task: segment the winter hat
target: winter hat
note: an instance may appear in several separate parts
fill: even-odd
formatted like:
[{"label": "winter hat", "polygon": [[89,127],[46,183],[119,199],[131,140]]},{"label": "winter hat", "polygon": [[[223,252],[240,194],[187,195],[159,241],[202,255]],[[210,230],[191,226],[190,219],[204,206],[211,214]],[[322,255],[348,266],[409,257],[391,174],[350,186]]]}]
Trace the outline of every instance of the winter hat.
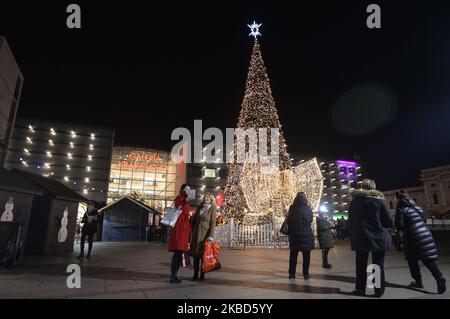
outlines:
[{"label": "winter hat", "polygon": [[376,185],[375,181],[368,179],[364,179],[362,182],[362,189],[367,190],[374,190],[376,189]]}]

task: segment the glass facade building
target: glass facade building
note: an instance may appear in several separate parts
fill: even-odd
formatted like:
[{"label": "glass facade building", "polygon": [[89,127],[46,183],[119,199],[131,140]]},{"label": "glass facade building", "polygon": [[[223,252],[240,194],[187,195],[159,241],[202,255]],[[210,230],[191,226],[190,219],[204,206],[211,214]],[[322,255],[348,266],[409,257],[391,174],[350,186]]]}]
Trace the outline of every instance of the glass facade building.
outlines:
[{"label": "glass facade building", "polygon": [[108,202],[111,202],[121,197],[128,196],[141,200],[149,206],[159,211],[164,211],[166,208],[171,206],[176,195],[177,177],[176,164],[171,161],[171,157],[169,152],[151,149],[127,147],[114,147],[113,151],[109,185]]}]

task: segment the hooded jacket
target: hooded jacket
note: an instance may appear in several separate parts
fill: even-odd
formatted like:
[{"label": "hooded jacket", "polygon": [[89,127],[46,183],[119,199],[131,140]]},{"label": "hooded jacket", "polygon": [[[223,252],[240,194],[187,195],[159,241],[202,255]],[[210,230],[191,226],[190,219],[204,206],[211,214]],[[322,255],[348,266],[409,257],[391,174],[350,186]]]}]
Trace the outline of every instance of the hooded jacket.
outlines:
[{"label": "hooded jacket", "polygon": [[391,237],[388,228],[393,227],[393,221],[390,212],[384,199],[384,195],[378,190],[356,190],[352,192],[352,201],[350,205],[348,219],[348,229],[350,236],[352,250],[361,251],[386,251],[390,248],[391,242]]},{"label": "hooded jacket", "polygon": [[290,249],[294,251],[311,251],[314,246],[314,239],[311,224],[313,220],[313,213],[311,209],[308,205],[307,199],[302,196],[297,196],[294,201],[294,203],[290,206],[288,214],[288,233],[289,239]]},{"label": "hooded jacket", "polygon": [[396,209],[395,220],[395,227],[403,233],[404,253],[407,259],[414,259],[434,261],[438,259],[437,247],[431,232],[426,224],[422,210],[412,198],[403,198],[398,201]]}]

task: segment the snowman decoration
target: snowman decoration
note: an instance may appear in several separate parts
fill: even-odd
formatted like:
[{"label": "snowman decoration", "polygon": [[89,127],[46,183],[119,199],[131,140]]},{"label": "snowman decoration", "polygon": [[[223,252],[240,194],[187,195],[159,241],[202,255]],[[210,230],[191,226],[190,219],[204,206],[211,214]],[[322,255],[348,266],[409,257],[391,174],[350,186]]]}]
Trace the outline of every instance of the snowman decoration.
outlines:
[{"label": "snowman decoration", "polygon": [[7,203],[5,205],[5,210],[2,214],[0,218],[0,221],[3,222],[13,222],[14,215],[13,215],[14,201],[13,203],[14,198],[13,197],[9,197],[9,199]]},{"label": "snowman decoration", "polygon": [[64,209],[63,216],[61,220],[61,226],[58,232],[58,235],[57,235],[59,243],[66,242],[67,237],[68,233],[67,227],[68,223],[68,208],[67,205]]}]

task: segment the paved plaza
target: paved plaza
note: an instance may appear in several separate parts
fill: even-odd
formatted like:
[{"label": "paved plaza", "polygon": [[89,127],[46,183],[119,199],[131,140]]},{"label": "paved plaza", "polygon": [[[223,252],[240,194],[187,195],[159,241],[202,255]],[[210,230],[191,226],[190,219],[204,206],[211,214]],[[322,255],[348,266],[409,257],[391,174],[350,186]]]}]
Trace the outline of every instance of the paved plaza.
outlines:
[{"label": "paved plaza", "polygon": [[[222,248],[221,252],[222,270],[208,274],[205,282],[191,282],[192,267],[180,269],[180,276],[184,281],[179,285],[168,284],[171,255],[167,252],[166,245],[160,242],[146,243],[95,243],[92,259],[80,261],[76,259],[78,246],[72,254],[61,257],[26,257],[17,269],[0,269],[0,298],[164,298],[189,299],[234,298],[265,298],[282,299],[305,298],[357,298],[350,294],[354,286],[354,256],[349,248],[348,240],[340,243],[330,254],[330,262],[334,265],[332,270],[321,269],[321,250],[313,250],[311,259],[310,280],[305,281],[299,272],[296,280],[288,280],[287,274],[289,251],[285,249],[247,248],[245,250]],[[423,267],[425,290],[411,289],[407,287],[411,280],[406,262],[401,253],[391,249],[386,258],[386,274],[387,286],[385,298],[450,298],[449,291],[442,295],[437,295],[435,282],[428,271]],[[67,276],[66,269],[68,265],[73,263],[81,265],[81,289],[69,289],[66,284]],[[439,264],[446,278],[450,279],[450,251],[441,248],[441,257]],[[299,256],[299,269],[301,269],[301,260]]]}]

